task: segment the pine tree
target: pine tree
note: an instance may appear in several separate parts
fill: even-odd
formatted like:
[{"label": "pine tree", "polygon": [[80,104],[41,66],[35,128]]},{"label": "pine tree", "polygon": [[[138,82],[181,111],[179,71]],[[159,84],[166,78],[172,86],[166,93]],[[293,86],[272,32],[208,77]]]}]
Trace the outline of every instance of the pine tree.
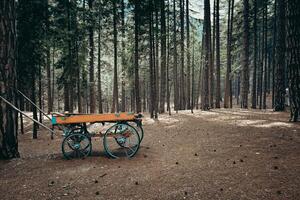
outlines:
[{"label": "pine tree", "polygon": [[278,33],[276,47],[276,54],[277,56],[275,57],[276,61],[275,78],[275,101],[274,110],[277,111],[284,111],[285,107],[285,69],[286,61],[285,63],[286,38],[286,31],[285,27],[286,21],[285,11],[286,7],[284,1],[278,1]]},{"label": "pine tree", "polygon": [[216,108],[220,108],[221,93],[220,76],[221,76],[220,69],[220,31],[219,14],[219,0],[216,0],[216,8],[215,10],[216,20],[215,24],[216,28]]},{"label": "pine tree", "polygon": [[248,108],[248,102],[249,82],[249,1],[247,0],[243,0],[243,47],[242,74],[241,96],[241,108]]},{"label": "pine tree", "polygon": [[294,122],[298,121],[300,109],[300,89],[299,91],[300,85],[300,24],[299,20],[300,14],[300,2],[296,0],[287,0],[287,48],[288,60],[287,58],[288,77],[289,93],[291,109],[291,116],[290,120]]},{"label": "pine tree", "polygon": [[[17,49],[16,42],[16,30],[15,23],[16,25],[15,1],[8,0],[4,0],[0,2],[0,44],[0,74],[1,78],[0,81],[0,85],[1,97],[5,98],[8,101],[17,106],[17,97],[14,89],[12,89],[17,87],[16,64]],[[7,159],[12,158],[19,157],[18,147],[17,130],[17,112],[11,107],[7,104],[0,98],[0,159]]]}]

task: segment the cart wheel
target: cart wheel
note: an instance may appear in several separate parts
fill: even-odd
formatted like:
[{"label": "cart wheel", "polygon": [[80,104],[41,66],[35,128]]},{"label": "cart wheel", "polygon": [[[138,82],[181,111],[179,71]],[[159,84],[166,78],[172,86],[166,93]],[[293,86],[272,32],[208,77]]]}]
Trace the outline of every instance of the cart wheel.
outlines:
[{"label": "cart wheel", "polygon": [[144,137],[144,131],[142,127],[142,124],[138,124],[137,122],[130,122],[130,126],[131,124],[138,132],[140,137],[140,141],[141,143]]},{"label": "cart wheel", "polygon": [[138,132],[140,139],[140,143],[141,143],[144,137],[144,130],[143,132],[142,124],[140,124],[136,122],[125,122],[123,123],[130,125],[128,126],[132,126],[135,130],[136,128],[137,133]]},{"label": "cart wheel", "polygon": [[89,136],[83,133],[82,129],[75,129],[77,130],[72,130],[70,134],[66,137],[64,139],[62,145],[62,152],[64,156],[66,159],[79,158],[84,158],[91,154],[92,149],[92,145],[91,140]]},{"label": "cart wheel", "polygon": [[106,132],[104,136],[103,142],[104,148],[106,152],[110,157],[115,158],[125,157],[130,158],[134,156],[137,152],[139,148],[140,142],[140,138],[138,133],[137,130],[128,124],[124,124],[122,123],[120,124],[116,124],[109,128]]}]

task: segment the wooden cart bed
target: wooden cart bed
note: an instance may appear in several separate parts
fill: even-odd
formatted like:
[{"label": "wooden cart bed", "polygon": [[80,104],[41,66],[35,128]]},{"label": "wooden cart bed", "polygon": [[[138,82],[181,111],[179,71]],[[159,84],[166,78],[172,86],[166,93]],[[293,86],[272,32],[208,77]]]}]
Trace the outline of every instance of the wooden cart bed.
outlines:
[{"label": "wooden cart bed", "polygon": [[139,116],[133,113],[128,113],[122,112],[124,113],[120,113],[94,114],[70,114],[62,115],[64,114],[58,115],[56,114],[52,115],[52,125],[65,124],[78,124],[83,123],[110,122],[132,121],[138,120]]}]

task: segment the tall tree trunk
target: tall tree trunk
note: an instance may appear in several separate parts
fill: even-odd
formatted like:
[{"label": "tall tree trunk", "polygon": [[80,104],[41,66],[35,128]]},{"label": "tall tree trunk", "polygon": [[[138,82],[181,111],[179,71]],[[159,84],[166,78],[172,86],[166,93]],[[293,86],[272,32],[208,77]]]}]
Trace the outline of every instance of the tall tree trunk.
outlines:
[{"label": "tall tree trunk", "polygon": [[262,28],[261,26],[261,31],[262,33],[260,35],[260,57],[259,61],[260,65],[259,82],[259,109],[262,109],[263,107],[263,60],[264,56],[263,58],[264,52],[264,38],[263,31],[264,21],[263,19]]},{"label": "tall tree trunk", "polygon": [[50,48],[48,45],[46,52],[46,65],[47,81],[47,96],[48,114],[51,112],[52,112],[53,108],[53,102],[52,93],[51,76],[51,65],[50,52]]},{"label": "tall tree trunk", "polygon": [[[15,105],[17,104],[17,97],[15,93],[13,88],[17,88],[16,69],[16,56],[17,54],[16,45],[15,8],[15,1],[7,0],[2,0],[0,3],[0,53],[0,86],[1,96],[10,102]],[[0,100],[0,159],[7,159],[12,158],[19,157],[18,146],[17,132],[18,116],[16,111],[11,107],[3,101]]]},{"label": "tall tree trunk", "polygon": [[166,89],[166,48],[166,27],[165,8],[165,1],[163,0],[159,2],[161,2],[161,25],[161,65],[160,84],[160,110],[159,108],[160,113],[164,113],[165,111],[165,107]]},{"label": "tall tree trunk", "polygon": [[154,40],[153,38],[154,62],[154,82],[155,88],[154,92],[155,100],[155,111],[154,113],[156,119],[158,117],[159,105],[158,106],[159,101],[159,77],[158,79],[159,71],[159,42],[158,35],[159,29],[158,10],[157,3],[158,5],[158,0],[154,0],[155,21],[153,24],[155,23],[155,27],[153,30],[154,33],[153,34]]},{"label": "tall tree trunk", "polygon": [[[72,55],[71,48],[72,50],[71,44],[71,40],[72,39],[68,38],[68,57],[67,66],[64,66],[64,82],[64,111],[70,111],[70,74],[67,73],[68,69],[70,69],[72,65]],[[70,7],[69,5],[70,4],[66,5],[67,9],[67,29],[70,34],[71,31],[70,12]]]},{"label": "tall tree trunk", "polygon": [[291,108],[290,113],[291,111],[291,116],[290,120],[294,122],[298,121],[299,114],[300,110],[300,24],[299,20],[300,16],[300,2],[297,0],[288,0],[287,3],[287,51],[288,57],[287,61],[288,75],[288,80],[290,104]]},{"label": "tall tree trunk", "polygon": [[190,107],[192,114],[193,112],[193,111],[195,104],[195,36],[192,31],[193,36],[192,49],[192,80],[191,85],[192,83],[191,88],[191,109]]},{"label": "tall tree trunk", "polygon": [[174,110],[177,111],[178,111],[179,107],[179,99],[178,84],[177,61],[177,35],[176,30],[177,32],[176,23],[176,0],[173,0],[173,31],[174,49],[173,47],[174,53],[173,51],[174,63],[173,75],[174,81]]},{"label": "tall tree trunk", "polygon": [[117,64],[117,60],[118,55],[117,50],[118,49],[117,44],[117,9],[116,0],[113,0],[113,33],[114,53],[114,68],[113,89],[113,102],[111,110],[112,113],[117,112],[119,112],[118,92],[118,81]]},{"label": "tall tree trunk", "polygon": [[263,16],[265,25],[263,27],[264,42],[263,46],[264,50],[264,64],[263,62],[264,68],[264,72],[263,93],[263,109],[265,109],[267,108],[266,104],[266,100],[267,96],[266,97],[267,89],[267,60],[268,50],[267,45],[268,41],[267,32],[267,2],[264,2],[263,7]]},{"label": "tall tree trunk", "polygon": [[229,0],[228,13],[227,35],[227,67],[225,81],[225,87],[224,104],[224,108],[227,108],[232,107],[232,89],[231,70],[231,48],[232,36],[233,18],[234,4],[234,0]]},{"label": "tall tree trunk", "polygon": [[102,16],[101,9],[101,4],[98,9],[99,9],[98,14],[98,32],[98,111],[99,113],[103,113],[102,93],[101,73],[101,25],[101,14]]},{"label": "tall tree trunk", "polygon": [[275,106],[274,110],[277,111],[284,111],[285,107],[285,64],[286,66],[285,58],[286,42],[285,44],[286,38],[286,28],[285,30],[286,22],[286,18],[285,13],[286,3],[283,1],[278,0],[278,34],[276,48],[276,59],[275,80]]},{"label": "tall tree trunk", "polygon": [[199,76],[197,86],[197,96],[196,103],[197,101],[196,108],[197,109],[199,109],[199,98],[201,95],[201,102],[200,107],[202,110],[202,102],[204,102],[204,96],[202,95],[203,93],[203,78],[204,80],[203,76],[204,72],[203,73],[204,65],[204,34],[202,34],[201,45],[200,62]]},{"label": "tall tree trunk", "polygon": [[153,26],[153,35],[152,33],[153,39],[153,78],[153,82],[154,92],[153,90],[154,99],[153,104],[154,102],[154,117],[157,118],[158,108],[158,95],[156,94],[160,93],[158,91],[158,62],[159,58],[158,57],[158,53],[159,49],[158,44],[158,12],[156,4],[156,1],[154,0],[154,14],[152,22]]},{"label": "tall tree trunk", "polygon": [[216,10],[215,8],[216,16],[216,20],[215,24],[216,28],[216,85],[217,83],[216,90],[216,108],[220,108],[221,93],[221,89],[220,72],[220,32],[219,15],[219,0],[216,0]]},{"label": "tall tree trunk", "polygon": [[243,52],[242,71],[242,76],[241,95],[241,108],[248,108],[248,102],[249,82],[249,1],[247,0],[243,0]]},{"label": "tall tree trunk", "polygon": [[214,75],[214,67],[215,49],[215,0],[213,2],[213,25],[212,36],[209,38],[212,38],[212,42],[209,43],[213,45],[210,48],[211,54],[210,58],[209,73],[209,100],[210,108],[213,108],[214,106],[214,84],[215,80]]},{"label": "tall tree trunk", "polygon": [[[153,37],[153,15],[152,10],[151,10],[149,15],[149,38],[150,52],[149,56],[150,54],[149,63],[150,61],[149,67],[150,65],[150,100],[150,117],[152,118],[154,117],[155,103],[155,87],[154,83],[155,81],[154,70],[153,47],[153,42],[154,44]],[[152,9],[152,5],[151,3],[151,8],[149,9]]]},{"label": "tall tree trunk", "polygon": [[[51,61],[50,48],[50,44],[46,44],[46,65],[47,83],[47,97],[48,115],[53,109],[53,100],[52,93],[51,76]],[[49,21],[48,0],[45,0],[45,7],[44,9],[45,13],[46,29],[46,33],[49,34],[49,30],[50,26]]]},{"label": "tall tree trunk", "polygon": [[169,72],[170,66],[170,15],[169,17],[170,9],[170,1],[168,0],[167,13],[167,64],[166,62],[167,67],[166,72],[166,79],[167,97],[167,110],[169,114],[170,116],[171,114],[170,95],[170,89],[171,91],[170,84],[170,70]]},{"label": "tall tree trunk", "polygon": [[135,62],[135,67],[134,71],[135,81],[135,100],[136,112],[141,112],[141,104],[140,93],[139,74],[139,53],[138,55],[139,47],[139,12],[140,2],[137,0],[135,0],[135,12],[134,16],[135,24],[135,58],[134,56]]},{"label": "tall tree trunk", "polygon": [[124,112],[125,112],[125,103],[126,99],[125,86],[125,52],[125,5],[124,0],[121,0],[121,16],[122,22],[121,20],[122,32],[122,59],[121,57],[122,66],[121,89],[121,111]]},{"label": "tall tree trunk", "polygon": [[251,108],[254,109],[256,109],[256,96],[257,92],[256,88],[257,72],[257,0],[254,0],[254,27],[253,34],[254,40],[253,49],[254,53],[253,58],[253,68],[252,85],[252,104]]},{"label": "tall tree trunk", "polygon": [[185,97],[185,80],[184,73],[185,75],[184,68],[184,0],[180,0],[180,27],[181,39],[180,43],[181,53],[180,57],[181,59],[181,65],[180,82],[180,107],[181,111],[182,109],[184,110],[186,106]]},{"label": "tall tree trunk", "polygon": [[96,103],[95,90],[94,71],[94,18],[92,14],[93,6],[93,0],[89,0],[88,2],[90,14],[89,29],[89,45],[90,49],[89,50],[89,54],[90,58],[89,59],[89,79],[90,97],[90,113],[95,113],[96,109]]},{"label": "tall tree trunk", "polygon": [[276,59],[276,55],[277,57],[276,51],[277,29],[277,23],[276,25],[277,19],[277,0],[275,0],[274,5],[274,13],[273,26],[272,43],[272,108],[275,109],[275,77]]},{"label": "tall tree trunk", "polygon": [[203,74],[203,89],[202,91],[203,101],[201,102],[202,106],[201,105],[202,110],[209,110],[209,67],[211,63],[210,62],[211,49],[210,46],[211,41],[210,38],[210,26],[211,28],[210,19],[210,4],[209,0],[204,0],[204,36],[205,54]]},{"label": "tall tree trunk", "polygon": [[187,54],[187,78],[186,83],[187,81],[187,99],[186,101],[187,109],[191,109],[191,74],[190,57],[190,28],[189,11],[189,0],[186,0],[186,36]]}]

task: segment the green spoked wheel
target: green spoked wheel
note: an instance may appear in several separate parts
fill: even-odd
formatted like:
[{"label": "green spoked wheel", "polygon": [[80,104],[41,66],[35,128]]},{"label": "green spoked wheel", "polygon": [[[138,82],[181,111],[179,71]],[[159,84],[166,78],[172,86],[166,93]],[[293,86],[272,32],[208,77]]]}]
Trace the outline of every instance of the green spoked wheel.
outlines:
[{"label": "green spoked wheel", "polygon": [[106,132],[104,136],[103,141],[104,148],[109,157],[116,158],[125,157],[130,158],[134,156],[137,152],[139,148],[140,142],[140,138],[138,133],[136,129],[129,125],[129,124],[122,123],[120,124],[116,124],[109,128]]},{"label": "green spoked wheel", "polygon": [[84,158],[91,154],[92,149],[92,145],[90,137],[87,135],[83,133],[85,132],[81,129],[75,129],[71,131],[69,135],[64,138],[62,145],[62,152],[64,156],[66,159],[79,158]]}]

